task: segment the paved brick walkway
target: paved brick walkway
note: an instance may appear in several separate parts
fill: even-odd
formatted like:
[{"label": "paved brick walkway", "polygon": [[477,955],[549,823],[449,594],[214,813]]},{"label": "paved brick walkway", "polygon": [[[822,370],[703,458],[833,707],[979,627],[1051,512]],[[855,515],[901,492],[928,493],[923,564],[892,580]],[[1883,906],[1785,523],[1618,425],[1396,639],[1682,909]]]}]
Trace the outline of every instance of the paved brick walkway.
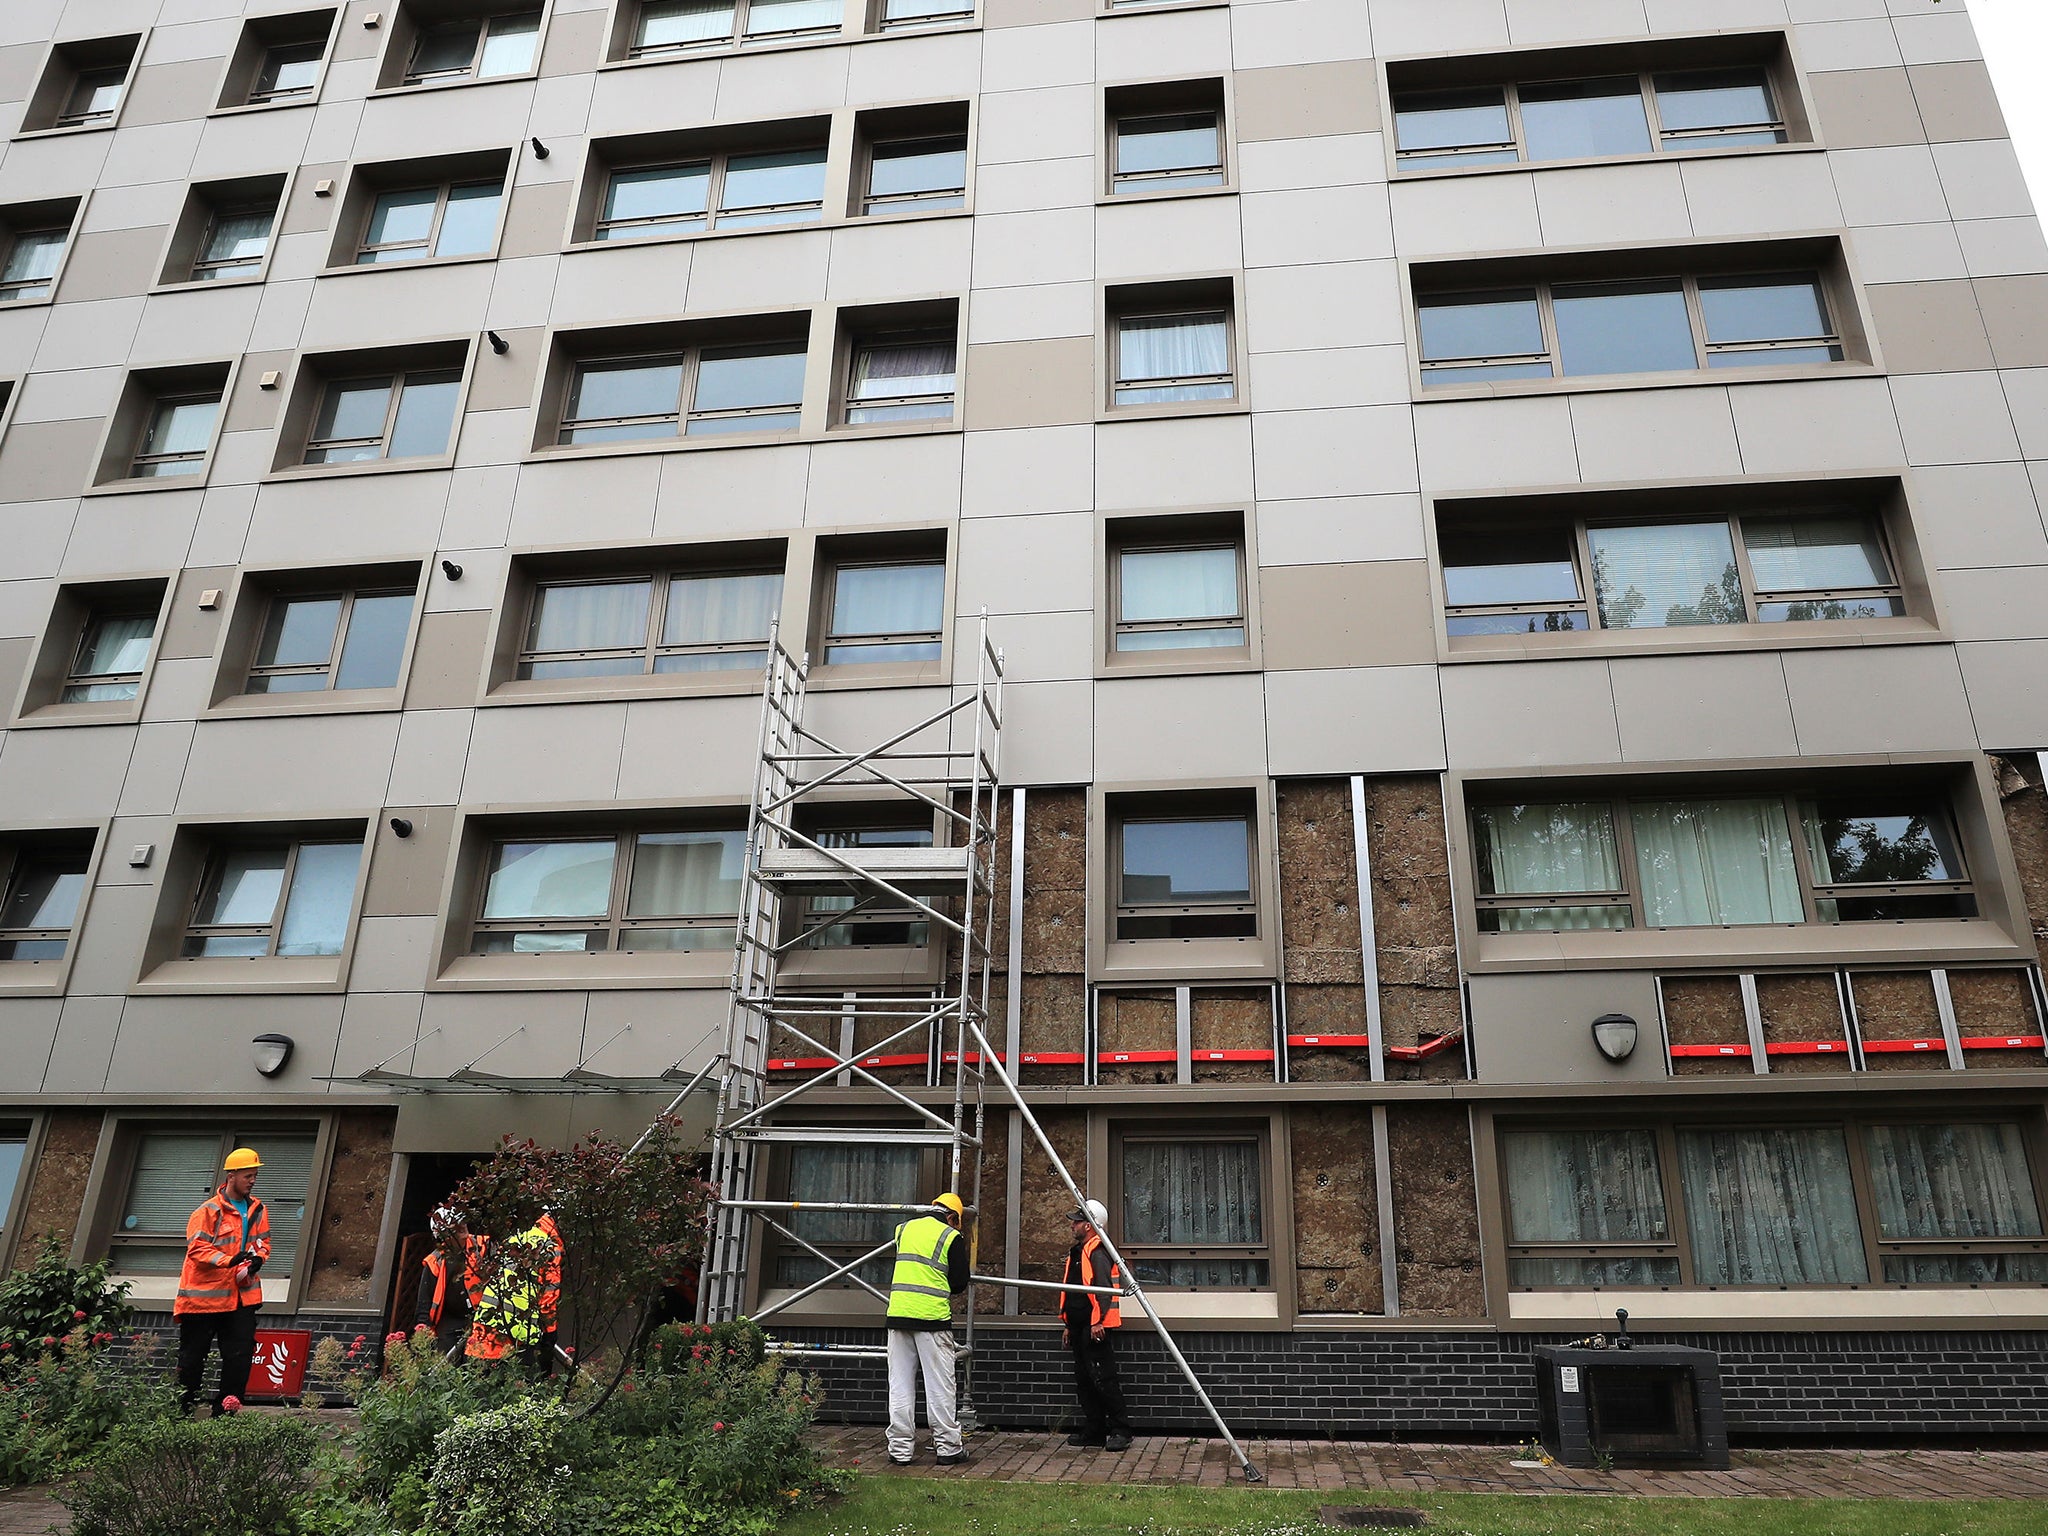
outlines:
[{"label": "paved brick walkway", "polygon": [[[1737,1451],[1729,1472],[1615,1471],[1512,1467],[1516,1452],[1505,1448],[1273,1440],[1248,1442],[1246,1448],[1273,1488],[1529,1494],[1568,1493],[1692,1497],[1971,1499],[2048,1499],[2048,1452],[1988,1451]],[[992,1433],[969,1436],[970,1461],[960,1468],[938,1469],[924,1441],[918,1465],[898,1470],[889,1464],[883,1430],[867,1425],[822,1428],[817,1435],[833,1461],[892,1476],[955,1477],[996,1481],[1219,1485],[1238,1480],[1234,1462],[1222,1441],[1161,1436],[1140,1438],[1123,1454],[1067,1448],[1058,1434]]]}]

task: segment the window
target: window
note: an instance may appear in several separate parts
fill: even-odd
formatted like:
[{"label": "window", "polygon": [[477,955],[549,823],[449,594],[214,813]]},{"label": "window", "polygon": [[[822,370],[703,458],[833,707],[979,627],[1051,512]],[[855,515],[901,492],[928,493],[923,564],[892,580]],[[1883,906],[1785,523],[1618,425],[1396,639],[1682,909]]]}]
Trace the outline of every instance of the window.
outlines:
[{"label": "window", "polygon": [[542,13],[537,9],[490,16],[459,18],[422,26],[415,37],[403,83],[407,85],[468,79],[484,80],[527,74],[534,66]]},{"label": "window", "polygon": [[575,364],[557,440],[562,446],[692,436],[795,430],[799,424],[806,356],[804,342],[793,339],[741,345],[702,345],[660,355],[582,360]]},{"label": "window", "polygon": [[1121,1216],[1120,1247],[1139,1281],[1148,1287],[1177,1290],[1258,1289],[1272,1285],[1272,1261],[1263,1218],[1263,1148],[1261,1135],[1253,1132],[1196,1136],[1124,1133],[1120,1138]]},{"label": "window", "polygon": [[879,0],[878,25],[882,30],[935,23],[971,20],[975,12],[975,0]]},{"label": "window", "polygon": [[1156,812],[1139,805],[1127,806],[1115,820],[1116,895],[1113,935],[1118,940],[1172,940],[1256,937],[1258,929],[1253,862],[1254,840],[1251,814],[1227,797],[1202,797],[1185,811],[1162,805]]},{"label": "window", "polygon": [[274,205],[256,208],[222,209],[214,213],[201,244],[198,258],[194,261],[190,277],[194,282],[216,282],[260,276],[276,219]]},{"label": "window", "polygon": [[54,46],[43,75],[22,114],[22,132],[111,127],[120,111],[131,70],[142,41],[140,33],[121,36],[67,41]]},{"label": "window", "polygon": [[1776,793],[1475,805],[1472,815],[1480,930],[1493,933],[1973,918],[1978,910],[1952,821],[1940,797],[1925,790],[1812,796]]},{"label": "window", "polygon": [[485,180],[385,190],[376,194],[364,222],[362,242],[353,260],[359,265],[382,264],[490,253],[496,240],[503,189],[503,176]]},{"label": "window", "polygon": [[1452,637],[1621,629],[1636,630],[1734,624],[1866,620],[1902,617],[1908,610],[1879,514],[1851,505],[1796,511],[1770,509],[1706,518],[1677,516],[1610,521],[1596,516],[1565,525],[1529,526],[1531,519],[1439,526],[1447,627]]},{"label": "window", "polygon": [[1700,369],[1841,362],[1847,355],[1820,276],[1810,271],[1750,275],[1674,276],[1622,281],[1541,283],[1513,289],[1420,293],[1417,303],[1424,386],[1438,388],[1504,381],[1687,371]]},{"label": "window", "polygon": [[724,152],[669,163],[622,167],[611,171],[594,237],[602,241],[814,221],[822,215],[827,150],[822,143],[797,147]]},{"label": "window", "polygon": [[1676,1237],[1669,1222],[1655,1133],[1644,1129],[1549,1129],[1503,1130],[1499,1141],[1507,1200],[1510,1286],[1522,1287],[1671,1285],[1681,1282]]},{"label": "window", "polygon": [[1116,319],[1114,337],[1114,404],[1124,406],[1234,399],[1235,393],[1228,314],[1219,308],[1188,311],[1120,314]]},{"label": "window", "polygon": [[1657,152],[1691,152],[1784,143],[1790,138],[1766,67],[1746,66],[1720,69],[1637,73],[1395,93],[1397,166],[1407,172],[1499,164],[1646,155]]},{"label": "window", "polygon": [[46,300],[50,298],[68,240],[69,223],[60,227],[26,228],[0,228],[0,250],[4,250],[4,259],[0,259],[0,303]]},{"label": "window", "polygon": [[408,589],[366,589],[321,593],[280,593],[271,598],[244,689],[250,695],[393,688],[398,684],[416,593]]},{"label": "window", "polygon": [[181,1272],[186,1247],[185,1226],[192,1212],[214,1195],[222,1181],[221,1167],[229,1151],[240,1146],[255,1149],[262,1161],[255,1192],[268,1209],[272,1252],[261,1273],[266,1282],[281,1282],[294,1276],[311,1187],[316,1140],[314,1134],[251,1128],[221,1132],[198,1129],[153,1131],[138,1137],[133,1165],[109,1241],[114,1272],[133,1277],[161,1276],[173,1279]]},{"label": "window", "polygon": [[142,675],[150,656],[159,607],[154,602],[147,609],[115,606],[89,612],[83,625],[77,650],[60,692],[59,703],[80,703],[135,700],[139,693]]},{"label": "window", "polygon": [[642,0],[629,51],[634,58],[731,44],[736,42],[838,32],[844,23],[844,0]]},{"label": "window", "polygon": [[346,938],[362,851],[360,841],[265,841],[223,844],[209,852],[181,949],[184,958],[318,957],[340,955]]},{"label": "window", "polygon": [[4,1244],[11,1235],[9,1221],[17,1194],[22,1188],[28,1141],[25,1131],[12,1128],[0,1129],[0,1244]]},{"label": "window", "polygon": [[825,575],[827,600],[824,657],[826,665],[932,662],[941,658],[947,574],[943,557],[932,558],[844,559],[831,563]]},{"label": "window", "polygon": [[1939,1123],[1872,1117],[1842,1124],[1502,1127],[1498,1139],[1506,1201],[1510,1285],[1517,1288],[1672,1286],[1769,1287],[1884,1284],[1950,1286],[2048,1281],[2048,1254],[2024,1131],[2012,1120]]},{"label": "window", "polygon": [[1111,192],[1120,195],[1179,191],[1221,186],[1227,181],[1221,111],[1212,110],[1119,116],[1114,120]]},{"label": "window", "polygon": [[[37,962],[63,959],[85,894],[92,850],[90,841],[76,843],[20,844],[0,899],[0,961]],[[0,1217],[4,1217],[7,1191],[4,1165],[0,1167]]]},{"label": "window", "polygon": [[212,443],[221,402],[219,391],[207,393],[160,396],[155,400],[128,470],[129,477],[138,479],[198,476],[203,471]]},{"label": "window", "polygon": [[[919,1147],[865,1144],[851,1130],[845,1142],[837,1145],[791,1145],[786,1148],[786,1198],[799,1204],[913,1204],[927,1197],[926,1158]],[[839,1266],[892,1242],[892,1233],[905,1217],[891,1212],[866,1213],[798,1210],[784,1218],[793,1236],[818,1250],[817,1254],[777,1236],[767,1284],[779,1289],[797,1289],[812,1283]],[[856,1274],[887,1294],[894,1256],[884,1253],[862,1265]],[[851,1289],[851,1279],[837,1283]]]},{"label": "window", "polygon": [[856,338],[852,347],[845,410],[845,423],[855,425],[911,420],[949,420],[954,416],[956,379],[956,332],[951,327],[943,331],[884,331]]},{"label": "window", "polygon": [[967,169],[967,139],[965,133],[947,133],[934,136],[878,139],[869,148],[867,184],[860,211],[867,215],[960,208],[964,206]]},{"label": "window", "polygon": [[459,370],[426,369],[414,372],[386,373],[367,377],[335,379],[325,385],[303,461],[308,464],[332,464],[443,455],[448,451],[461,384]]},{"label": "window", "polygon": [[266,50],[257,71],[254,85],[248,97],[248,104],[265,104],[310,97],[319,79],[325,52],[324,39],[276,44]]},{"label": "window", "polygon": [[1244,596],[1242,536],[1241,532],[1207,537],[1146,538],[1136,533],[1114,542],[1111,551],[1114,619],[1113,649],[1120,654],[1246,647],[1248,634]]},{"label": "window", "polygon": [[535,588],[516,673],[522,680],[753,670],[766,666],[768,633],[780,610],[783,573],[778,569],[711,570],[683,568],[642,575],[542,582]]},{"label": "window", "polygon": [[745,843],[742,829],[684,828],[573,838],[513,838],[491,844],[471,948],[477,954],[721,951],[735,946]]},{"label": "window", "polygon": [[[882,898],[862,898],[851,895],[809,895],[802,900],[803,946],[810,949],[870,947],[922,947],[929,943],[929,923],[912,909],[873,904]],[[927,848],[934,846],[933,828],[927,823],[919,825],[839,825],[811,828],[809,834],[823,847],[834,849]]]}]

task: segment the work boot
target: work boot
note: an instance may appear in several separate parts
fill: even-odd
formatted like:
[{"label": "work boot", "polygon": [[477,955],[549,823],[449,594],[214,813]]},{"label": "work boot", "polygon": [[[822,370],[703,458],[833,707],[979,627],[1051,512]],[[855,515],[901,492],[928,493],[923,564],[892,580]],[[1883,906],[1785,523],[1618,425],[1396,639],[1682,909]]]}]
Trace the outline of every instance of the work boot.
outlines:
[{"label": "work boot", "polygon": [[1101,1447],[1106,1443],[1102,1435],[1092,1435],[1085,1431],[1076,1431],[1066,1436],[1065,1443],[1071,1447]]},{"label": "work boot", "polygon": [[1120,1433],[1109,1434],[1103,1444],[1105,1449],[1112,1452],[1120,1452],[1129,1448],[1132,1442],[1131,1436],[1127,1433]]},{"label": "work boot", "polygon": [[949,1454],[942,1453],[936,1454],[935,1459],[937,1465],[947,1467],[965,1464],[969,1459],[968,1453],[964,1450]]}]

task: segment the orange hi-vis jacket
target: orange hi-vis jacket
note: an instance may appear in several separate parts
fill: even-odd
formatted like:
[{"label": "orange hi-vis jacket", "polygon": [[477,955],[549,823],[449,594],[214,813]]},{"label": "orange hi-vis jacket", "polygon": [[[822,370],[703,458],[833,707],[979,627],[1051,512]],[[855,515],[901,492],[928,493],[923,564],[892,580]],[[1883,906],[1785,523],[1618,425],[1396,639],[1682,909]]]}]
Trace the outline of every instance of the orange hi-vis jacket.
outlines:
[{"label": "orange hi-vis jacket", "polygon": [[269,1216],[264,1202],[252,1195],[246,1220],[225,1197],[224,1187],[191,1214],[187,1224],[187,1248],[173,1311],[178,1316],[237,1311],[241,1306],[258,1307],[263,1299],[260,1279],[253,1273],[238,1286],[233,1272],[236,1260],[245,1254],[267,1260],[271,1252]]},{"label": "orange hi-vis jacket", "polygon": [[[1096,1257],[1102,1245],[1100,1236],[1092,1231],[1082,1244],[1078,1276],[1075,1272],[1073,1254],[1069,1253],[1062,1283],[1080,1286],[1116,1288],[1120,1286],[1119,1272],[1114,1264],[1107,1265],[1107,1278],[1103,1278]],[[1091,1327],[1118,1328],[1121,1323],[1119,1298],[1089,1294],[1086,1298],[1091,1308]],[[1065,1317],[1067,1296],[1064,1290],[1060,1293],[1060,1314]]]},{"label": "orange hi-vis jacket", "polygon": [[[425,1268],[434,1278],[434,1287],[429,1316],[431,1324],[438,1328],[446,1315],[446,1306],[450,1276],[447,1257],[439,1246],[430,1250],[423,1262]],[[463,1271],[458,1280],[466,1294],[469,1305],[473,1310],[482,1288],[483,1280],[478,1268],[481,1247],[480,1240],[473,1237],[463,1239],[464,1254]]]}]

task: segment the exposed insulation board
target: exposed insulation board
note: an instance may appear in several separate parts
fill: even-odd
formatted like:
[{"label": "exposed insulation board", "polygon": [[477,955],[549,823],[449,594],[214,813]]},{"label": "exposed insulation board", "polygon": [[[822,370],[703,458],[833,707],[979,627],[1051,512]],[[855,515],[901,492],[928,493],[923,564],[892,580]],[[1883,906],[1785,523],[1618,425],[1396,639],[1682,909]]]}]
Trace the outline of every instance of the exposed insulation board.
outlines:
[{"label": "exposed insulation board", "polygon": [[1403,1317],[1481,1318],[1486,1314],[1475,1181],[1468,1114],[1460,1107],[1394,1105],[1388,1111],[1399,1290]]},{"label": "exposed insulation board", "polygon": [[1739,983],[1734,976],[1663,977],[1662,986],[1667,1029],[1672,1046],[1738,1046],[1745,1053],[1737,1056],[1673,1056],[1674,1075],[1752,1075],[1754,1069],[1746,1050],[1750,1043]]},{"label": "exposed insulation board", "polygon": [[1372,1149],[1371,1112],[1367,1106],[1335,1105],[1296,1108],[1289,1116],[1295,1234],[1296,1306],[1303,1313],[1380,1313],[1384,1307],[1378,1241],[1378,1210]]},{"label": "exposed insulation board", "polygon": [[1852,1069],[1836,976],[1831,972],[1787,975],[1759,974],[1756,985],[1766,1045],[1828,1045],[1834,1048],[1826,1052],[1778,1052],[1768,1058],[1772,1075],[1844,1075]]},{"label": "exposed insulation board", "polygon": [[336,1116],[333,1152],[326,1185],[313,1270],[307,1281],[306,1300],[315,1304],[362,1306],[374,1304],[371,1288],[392,1168],[392,1146],[395,1110],[344,1110]]},{"label": "exposed insulation board", "polygon": [[[1865,1069],[1874,1072],[1948,1070],[1950,1064],[1942,1042],[1943,1030],[1931,975],[1925,971],[1859,972],[1852,975],[1852,988],[1860,1034],[1865,1041]],[[1907,1040],[1937,1042],[1925,1050],[1906,1052],[1869,1050],[1869,1043]]]}]

